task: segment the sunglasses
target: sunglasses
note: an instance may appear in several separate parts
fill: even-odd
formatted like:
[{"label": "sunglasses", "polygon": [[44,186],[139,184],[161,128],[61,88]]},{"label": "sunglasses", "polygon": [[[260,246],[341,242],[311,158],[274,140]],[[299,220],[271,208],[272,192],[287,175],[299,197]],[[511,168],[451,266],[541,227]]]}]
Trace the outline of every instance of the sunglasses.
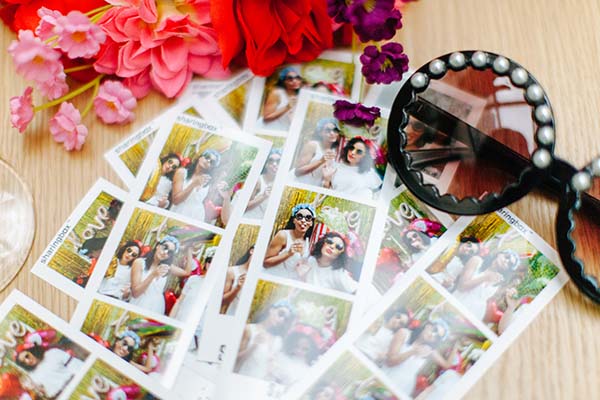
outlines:
[{"label": "sunglasses", "polygon": [[203,156],[203,158],[212,166],[214,166],[215,165],[217,161],[215,157],[207,155]]},{"label": "sunglasses", "polygon": [[280,162],[280,158],[269,158],[267,161],[268,164],[279,164]]},{"label": "sunglasses", "polygon": [[130,247],[127,247],[125,251],[127,251],[125,252],[133,257],[138,257],[139,255],[139,253],[135,250]]},{"label": "sunglasses", "polygon": [[[558,249],[564,266],[574,282],[582,292],[600,304],[600,290],[597,279],[600,262],[591,263],[585,248],[600,241],[600,185],[594,185],[594,177],[600,176],[600,158],[593,161],[581,170],[554,155],[555,133],[554,117],[547,95],[535,78],[523,67],[507,57],[484,51],[463,51],[444,55],[422,66],[407,80],[398,93],[393,105],[388,125],[389,158],[399,177],[410,191],[421,200],[431,206],[451,214],[474,215],[490,213],[517,201],[535,188],[542,189],[558,197],[560,202],[556,222]],[[458,166],[453,182],[447,187],[437,186],[427,178],[427,168],[455,162]],[[577,248],[575,241],[583,239],[590,245]],[[410,128],[420,123],[428,129],[418,130]]]},{"label": "sunglasses", "polygon": [[293,217],[297,220],[299,221],[306,220],[304,221],[309,222],[313,221],[314,217],[313,216],[309,214],[305,215],[301,214],[297,214]]},{"label": "sunglasses", "polygon": [[290,313],[286,310],[284,309],[281,309],[277,310],[277,316],[279,316],[281,318],[288,319],[290,317]]},{"label": "sunglasses", "polygon": [[170,248],[167,244],[168,243],[162,243],[161,246],[163,250],[163,251],[167,252],[168,255],[171,255],[175,253],[175,249]]},{"label": "sunglasses", "polygon": [[340,133],[340,131],[339,129],[335,127],[331,128],[332,127],[325,127],[324,129],[323,127],[323,132],[326,133]]},{"label": "sunglasses", "polygon": [[134,350],[135,346],[135,344],[130,344],[125,338],[121,338],[123,339],[120,339],[121,347],[128,351],[133,350]]},{"label": "sunglasses", "polygon": [[362,155],[366,152],[362,149],[358,148],[354,146],[350,146],[349,149],[349,151],[353,152],[357,155]]},{"label": "sunglasses", "polygon": [[336,242],[331,238],[327,238],[326,237],[325,242],[327,245],[334,245],[335,249],[339,251],[343,251],[345,247],[344,245]]},{"label": "sunglasses", "polygon": [[300,76],[287,76],[283,79],[286,81],[301,80],[302,80],[302,77]]}]

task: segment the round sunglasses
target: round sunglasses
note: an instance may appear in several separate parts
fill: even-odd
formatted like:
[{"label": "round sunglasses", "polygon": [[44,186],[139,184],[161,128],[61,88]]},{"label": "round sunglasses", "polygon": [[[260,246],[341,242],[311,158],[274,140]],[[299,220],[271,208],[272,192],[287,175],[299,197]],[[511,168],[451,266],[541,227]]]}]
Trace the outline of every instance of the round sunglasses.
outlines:
[{"label": "round sunglasses", "polygon": [[[580,170],[554,155],[555,123],[552,108],[544,90],[535,78],[523,67],[507,57],[484,51],[460,51],[438,57],[416,70],[399,91],[392,106],[388,127],[389,159],[399,177],[411,192],[430,206],[452,214],[475,215],[493,212],[518,200],[536,187],[560,198],[556,224],[558,249],[565,268],[579,289],[594,301],[600,303],[600,290],[597,279],[600,269],[600,258],[593,250],[600,241],[600,184],[593,178],[600,176],[600,157]],[[447,167],[456,171],[450,184],[437,178]]]}]

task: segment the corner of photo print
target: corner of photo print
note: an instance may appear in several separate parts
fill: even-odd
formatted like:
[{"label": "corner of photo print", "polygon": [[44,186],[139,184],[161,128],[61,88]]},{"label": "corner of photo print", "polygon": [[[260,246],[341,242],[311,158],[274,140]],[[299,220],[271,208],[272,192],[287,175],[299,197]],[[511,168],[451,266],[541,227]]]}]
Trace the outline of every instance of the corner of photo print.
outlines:
[{"label": "corner of photo print", "polygon": [[1,374],[0,399],[39,400],[57,399],[84,400],[94,399],[107,400],[136,398],[153,399],[168,399],[167,392],[146,376],[138,371],[125,372],[116,368],[96,350],[88,346],[85,336],[43,307],[15,289],[0,306],[0,370]]}]

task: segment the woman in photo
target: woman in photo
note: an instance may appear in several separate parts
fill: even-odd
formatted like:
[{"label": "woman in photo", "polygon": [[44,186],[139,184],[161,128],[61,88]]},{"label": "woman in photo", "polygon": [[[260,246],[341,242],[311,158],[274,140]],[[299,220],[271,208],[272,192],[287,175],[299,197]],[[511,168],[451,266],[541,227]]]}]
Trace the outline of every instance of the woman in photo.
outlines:
[{"label": "woman in photo", "polygon": [[34,389],[48,398],[56,398],[63,390],[76,373],[80,371],[83,365],[83,361],[75,357],[69,352],[59,348],[36,343],[24,343],[16,347],[15,360],[16,364],[28,373],[29,382],[34,386]]},{"label": "woman in photo", "polygon": [[297,101],[298,94],[304,83],[302,78],[298,69],[294,67],[286,67],[281,70],[276,85],[267,92],[263,106],[261,118],[259,120],[259,127],[267,129],[285,131],[289,129]]},{"label": "woman in photo", "polygon": [[269,244],[263,264],[264,268],[271,274],[285,278],[294,279],[298,278],[296,267],[300,260],[309,256],[309,239],[313,230],[314,221],[316,214],[313,206],[306,203],[301,203],[293,207],[291,215],[284,229],[277,232]]},{"label": "woman in photo", "polygon": [[297,181],[308,184],[317,186],[321,186],[323,181],[323,169],[325,165],[333,164],[335,160],[340,138],[340,131],[339,122],[334,118],[321,118],[316,125],[313,138],[303,145],[296,160],[293,173]]},{"label": "woman in photo", "polygon": [[170,314],[171,317],[182,321],[187,319],[188,315],[192,314],[195,309],[195,303],[203,285],[207,273],[210,267],[214,253],[214,247],[207,249],[204,267],[203,269],[200,263],[194,256],[194,252],[191,246],[187,250],[187,264],[196,267],[194,270],[190,269],[188,276],[182,283],[182,290],[175,304],[172,308]]},{"label": "woman in photo", "polygon": [[485,260],[478,256],[472,257],[462,270],[456,281],[455,289],[452,294],[481,321],[485,317],[488,299],[495,294],[504,280],[508,280],[511,273],[517,269],[520,264],[520,259],[517,253],[510,249],[506,249],[485,258]]},{"label": "woman in photo", "polygon": [[400,233],[400,238],[403,244],[406,245],[407,249],[410,254],[411,260],[414,264],[425,252],[429,248],[431,244],[431,238],[420,230],[412,228],[407,228]]},{"label": "woman in photo", "polygon": [[209,184],[213,170],[220,164],[221,156],[218,151],[211,149],[204,150],[204,152],[185,168],[181,167],[176,171],[173,180],[171,212],[172,211],[200,221],[205,221],[205,208],[204,201],[208,195],[209,191]]},{"label": "woman in photo", "polygon": [[389,354],[390,346],[394,337],[399,331],[406,335],[406,328],[410,322],[410,318],[408,313],[404,307],[392,307],[384,313],[383,323],[376,330],[370,329],[362,335],[356,343],[356,347],[360,350],[375,363],[378,365],[384,365]]},{"label": "woman in photo", "polygon": [[280,149],[272,149],[266,161],[261,174],[255,187],[246,209],[244,216],[248,218],[258,219],[262,219],[266,210],[267,204],[278,169],[282,153]]},{"label": "woman in photo", "polygon": [[148,204],[167,209],[171,204],[171,194],[173,183],[173,178],[176,171],[182,164],[182,159],[177,153],[170,153],[160,159],[159,165],[150,179],[148,185],[152,192],[152,197],[145,202]]},{"label": "woman in photo", "polygon": [[235,371],[240,374],[264,380],[268,378],[272,369],[277,367],[274,363],[274,356],[280,351],[282,344],[282,337],[286,335],[295,317],[295,307],[286,299],[275,302],[269,307],[258,320],[258,322],[246,324],[237,357]]},{"label": "woman in photo", "polygon": [[343,395],[342,391],[336,384],[332,383],[322,383],[315,386],[310,392],[307,400],[345,400],[348,398]]},{"label": "woman in photo", "polygon": [[310,325],[299,323],[292,328],[283,341],[283,345],[281,350],[274,360],[274,368],[270,371],[270,375],[267,380],[272,381],[284,386],[289,386],[305,376],[309,369],[317,359],[320,353],[320,349],[323,344],[321,333],[318,329]]},{"label": "woman in photo", "polygon": [[112,277],[104,278],[98,290],[99,293],[108,296],[125,301],[129,300],[131,293],[131,267],[134,261],[140,256],[142,247],[140,242],[136,240],[128,241],[119,248],[116,254],[116,268]]},{"label": "woman in photo", "polygon": [[165,309],[164,288],[167,280],[170,275],[182,278],[189,276],[191,269],[192,263],[187,260],[185,269],[173,265],[175,257],[179,250],[179,240],[172,236],[165,236],[163,239],[156,243],[154,247],[145,257],[136,259],[132,265],[131,274],[131,298],[130,303],[148,310],[161,314],[165,314]]},{"label": "woman in photo", "polygon": [[459,239],[458,246],[454,255],[442,271],[432,274],[432,276],[446,288],[451,291],[453,290],[457,279],[471,258],[473,258],[475,263],[480,262],[480,258],[478,255],[481,250],[481,243],[479,239],[473,236],[464,236]]},{"label": "woman in photo", "polygon": [[335,232],[328,232],[320,238],[314,245],[309,258],[298,263],[296,267],[296,271],[300,279],[308,283],[324,288],[342,291],[347,293],[354,294],[358,287],[358,283],[351,275],[347,269],[348,257],[346,253],[346,243],[342,234]]},{"label": "woman in photo", "polygon": [[406,330],[395,336],[391,342],[385,362],[384,372],[396,386],[399,389],[408,396],[412,396],[419,372],[426,362],[430,360],[434,362],[444,369],[452,367],[452,360],[447,360],[435,350],[441,341],[446,339],[449,333],[449,329],[445,321],[440,319],[435,321],[428,321],[412,331]]},{"label": "woman in photo", "polygon": [[228,315],[235,315],[235,312],[239,303],[240,293],[244,285],[246,276],[251,262],[254,250],[254,246],[251,246],[241,258],[234,265],[229,267],[227,272],[222,303],[222,312],[224,312]]},{"label": "woman in photo", "polygon": [[322,186],[342,193],[371,198],[374,192],[378,190],[382,184],[382,180],[374,168],[374,157],[373,145],[370,140],[357,136],[347,142],[342,151],[340,162],[329,165],[325,165],[322,172],[323,176]]}]

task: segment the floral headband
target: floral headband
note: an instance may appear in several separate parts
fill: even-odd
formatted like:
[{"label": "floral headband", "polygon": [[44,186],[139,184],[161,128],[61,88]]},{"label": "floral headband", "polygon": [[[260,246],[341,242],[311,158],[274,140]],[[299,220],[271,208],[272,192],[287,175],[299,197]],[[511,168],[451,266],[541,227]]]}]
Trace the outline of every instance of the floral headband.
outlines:
[{"label": "floral headband", "polygon": [[301,334],[307,337],[315,344],[318,349],[322,349],[326,346],[322,335],[320,331],[316,328],[308,324],[298,323],[288,332],[288,335],[296,333]]},{"label": "floral headband", "polygon": [[175,237],[170,235],[167,235],[161,239],[158,243],[161,244],[163,244],[167,242],[173,243],[175,246],[175,251],[173,252],[177,253],[178,252],[180,248],[180,244],[179,240]]},{"label": "floral headband", "polygon": [[355,139],[357,139],[363,142],[367,148],[372,159],[375,160],[377,157],[377,152],[374,145],[373,141],[363,136],[359,135],[357,135],[350,139],[350,140]]},{"label": "floral headband", "polygon": [[311,212],[311,213],[314,217],[316,214],[314,207],[310,204],[306,203],[300,203],[293,207],[291,217],[295,217],[298,212],[305,209]]},{"label": "floral headband", "polygon": [[186,166],[190,164],[191,161],[189,157],[184,157],[179,153],[175,153],[180,162],[180,166],[185,168]]},{"label": "floral headband", "polygon": [[118,339],[124,339],[122,338],[128,337],[134,340],[135,344],[134,346],[134,350],[138,349],[140,345],[141,341],[139,335],[133,331],[131,330],[126,330],[117,336]]}]

